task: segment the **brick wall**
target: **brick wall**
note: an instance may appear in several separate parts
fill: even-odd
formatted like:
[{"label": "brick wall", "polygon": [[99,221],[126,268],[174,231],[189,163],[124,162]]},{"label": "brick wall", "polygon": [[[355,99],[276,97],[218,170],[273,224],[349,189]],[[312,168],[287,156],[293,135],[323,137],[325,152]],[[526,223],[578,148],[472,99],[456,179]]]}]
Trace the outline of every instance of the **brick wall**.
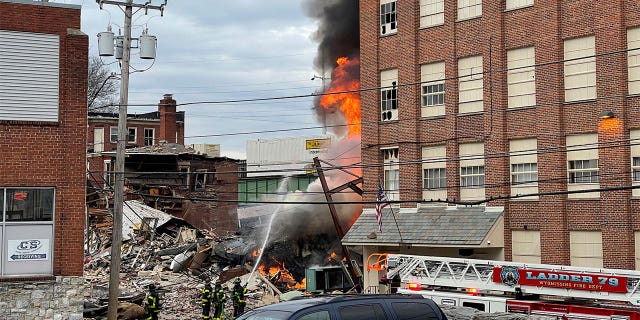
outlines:
[{"label": "brick wall", "polygon": [[[444,25],[421,29],[419,25],[419,0],[398,0],[398,31],[396,35],[379,36],[379,1],[362,1],[360,2],[361,80],[363,88],[378,87],[380,70],[397,68],[399,76],[399,121],[380,122],[379,91],[362,92],[362,160],[364,164],[382,163],[380,147],[398,145],[401,163],[420,159],[420,149],[425,146],[447,144],[447,161],[448,199],[459,199],[459,178],[458,144],[483,141],[487,157],[485,161],[486,197],[510,194],[509,140],[519,138],[537,138],[538,148],[558,151],[538,154],[539,192],[567,191],[567,159],[564,150],[566,134],[598,133],[600,146],[611,146],[599,150],[600,188],[630,185],[630,153],[628,145],[629,129],[640,128],[640,97],[626,97],[627,69],[626,52],[597,57],[597,101],[564,104],[563,39],[596,35],[596,54],[626,49],[626,28],[640,25],[640,2],[629,0],[600,1],[592,0],[559,1],[553,0],[536,0],[534,6],[510,11],[504,11],[504,1],[483,1],[483,17],[456,22],[457,8],[456,1],[446,0]],[[541,230],[542,263],[570,264],[569,230],[597,230],[603,233],[603,251],[605,267],[634,269],[634,244],[633,231],[640,229],[636,219],[640,213],[638,200],[632,199],[630,190],[601,193],[601,198],[594,200],[568,200],[566,195],[542,195],[538,201],[509,200],[491,201],[488,206],[505,206],[505,258],[511,259],[511,230]],[[535,45],[535,60],[538,65],[535,70],[537,107],[507,109],[508,98],[506,68],[506,50]],[[458,115],[458,58],[482,54],[484,75],[484,112]],[[445,89],[446,115],[433,118],[420,118],[420,65],[445,60]],[[401,199],[421,199],[421,164],[402,164],[400,171]],[[383,175],[380,167],[364,167],[364,201],[375,200],[378,179]],[[616,115],[615,123],[598,122],[598,114],[603,110],[612,110]]]}]

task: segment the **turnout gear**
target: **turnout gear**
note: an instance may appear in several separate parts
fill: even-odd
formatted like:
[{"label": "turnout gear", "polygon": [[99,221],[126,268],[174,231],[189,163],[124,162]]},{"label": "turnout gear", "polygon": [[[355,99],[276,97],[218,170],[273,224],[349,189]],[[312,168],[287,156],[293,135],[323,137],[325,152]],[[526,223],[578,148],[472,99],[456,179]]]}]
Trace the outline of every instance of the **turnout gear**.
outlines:
[{"label": "turnout gear", "polygon": [[220,282],[216,282],[215,288],[213,293],[214,315],[214,320],[222,320],[221,316],[223,312],[224,308],[224,305],[227,299],[226,295],[222,287]]},{"label": "turnout gear", "polygon": [[201,318],[207,320],[207,319],[211,319],[210,313],[211,309],[212,295],[212,288],[210,284],[211,283],[206,283],[203,289],[202,290],[202,300],[201,304],[203,309]]},{"label": "turnout gear", "polygon": [[246,287],[241,286],[241,282],[238,277],[234,282],[235,283],[233,289],[232,294],[232,298],[234,310],[234,315],[233,313],[234,318],[238,317],[244,313],[244,309],[246,305],[245,296],[247,291]]},{"label": "turnout gear", "polygon": [[161,305],[159,296],[156,290],[155,285],[151,284],[149,287],[149,294],[145,302],[145,307],[146,313],[145,320],[158,320],[158,315],[160,311]]}]

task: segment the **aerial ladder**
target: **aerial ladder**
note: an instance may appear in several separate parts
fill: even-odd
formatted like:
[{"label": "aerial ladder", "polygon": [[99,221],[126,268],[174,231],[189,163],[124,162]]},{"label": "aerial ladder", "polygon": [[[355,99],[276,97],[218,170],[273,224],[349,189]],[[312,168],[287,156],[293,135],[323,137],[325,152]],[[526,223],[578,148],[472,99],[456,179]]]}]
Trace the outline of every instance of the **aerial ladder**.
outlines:
[{"label": "aerial ladder", "polygon": [[[634,307],[640,305],[640,271],[541,264],[536,264],[501,261],[398,254],[372,254],[367,261],[368,270],[385,271],[385,275],[388,280],[394,279],[400,282],[399,293],[416,293],[431,297],[436,293],[441,297],[446,297],[449,292],[463,293],[473,297],[477,300],[503,298],[504,311],[524,313],[539,313],[563,314],[556,319],[640,319],[640,308]],[[567,300],[585,302],[598,308],[589,308],[583,306],[567,306]],[[571,317],[566,315],[582,313],[581,316]],[[591,317],[590,312],[600,315]],[[533,302],[524,302],[528,300],[536,300]]]}]

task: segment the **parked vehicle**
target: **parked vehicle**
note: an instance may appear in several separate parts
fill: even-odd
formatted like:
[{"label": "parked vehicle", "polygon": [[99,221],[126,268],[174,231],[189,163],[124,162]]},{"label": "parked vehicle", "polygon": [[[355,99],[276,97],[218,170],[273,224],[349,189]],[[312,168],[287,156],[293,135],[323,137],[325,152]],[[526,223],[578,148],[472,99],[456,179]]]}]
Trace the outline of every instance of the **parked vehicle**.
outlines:
[{"label": "parked vehicle", "polygon": [[434,301],[418,295],[343,295],[312,298],[301,298],[255,309],[238,318],[238,320],[370,320],[447,320],[446,316]]}]

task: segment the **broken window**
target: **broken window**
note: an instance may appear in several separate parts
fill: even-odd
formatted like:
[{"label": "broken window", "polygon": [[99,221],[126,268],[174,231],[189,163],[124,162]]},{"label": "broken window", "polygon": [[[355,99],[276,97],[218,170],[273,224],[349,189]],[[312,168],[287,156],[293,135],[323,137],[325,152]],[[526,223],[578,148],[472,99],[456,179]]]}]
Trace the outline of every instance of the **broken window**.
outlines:
[{"label": "broken window", "polygon": [[200,169],[202,170],[197,170],[197,172],[195,173],[193,190],[201,190],[205,189],[207,180],[207,170],[205,169]]}]

